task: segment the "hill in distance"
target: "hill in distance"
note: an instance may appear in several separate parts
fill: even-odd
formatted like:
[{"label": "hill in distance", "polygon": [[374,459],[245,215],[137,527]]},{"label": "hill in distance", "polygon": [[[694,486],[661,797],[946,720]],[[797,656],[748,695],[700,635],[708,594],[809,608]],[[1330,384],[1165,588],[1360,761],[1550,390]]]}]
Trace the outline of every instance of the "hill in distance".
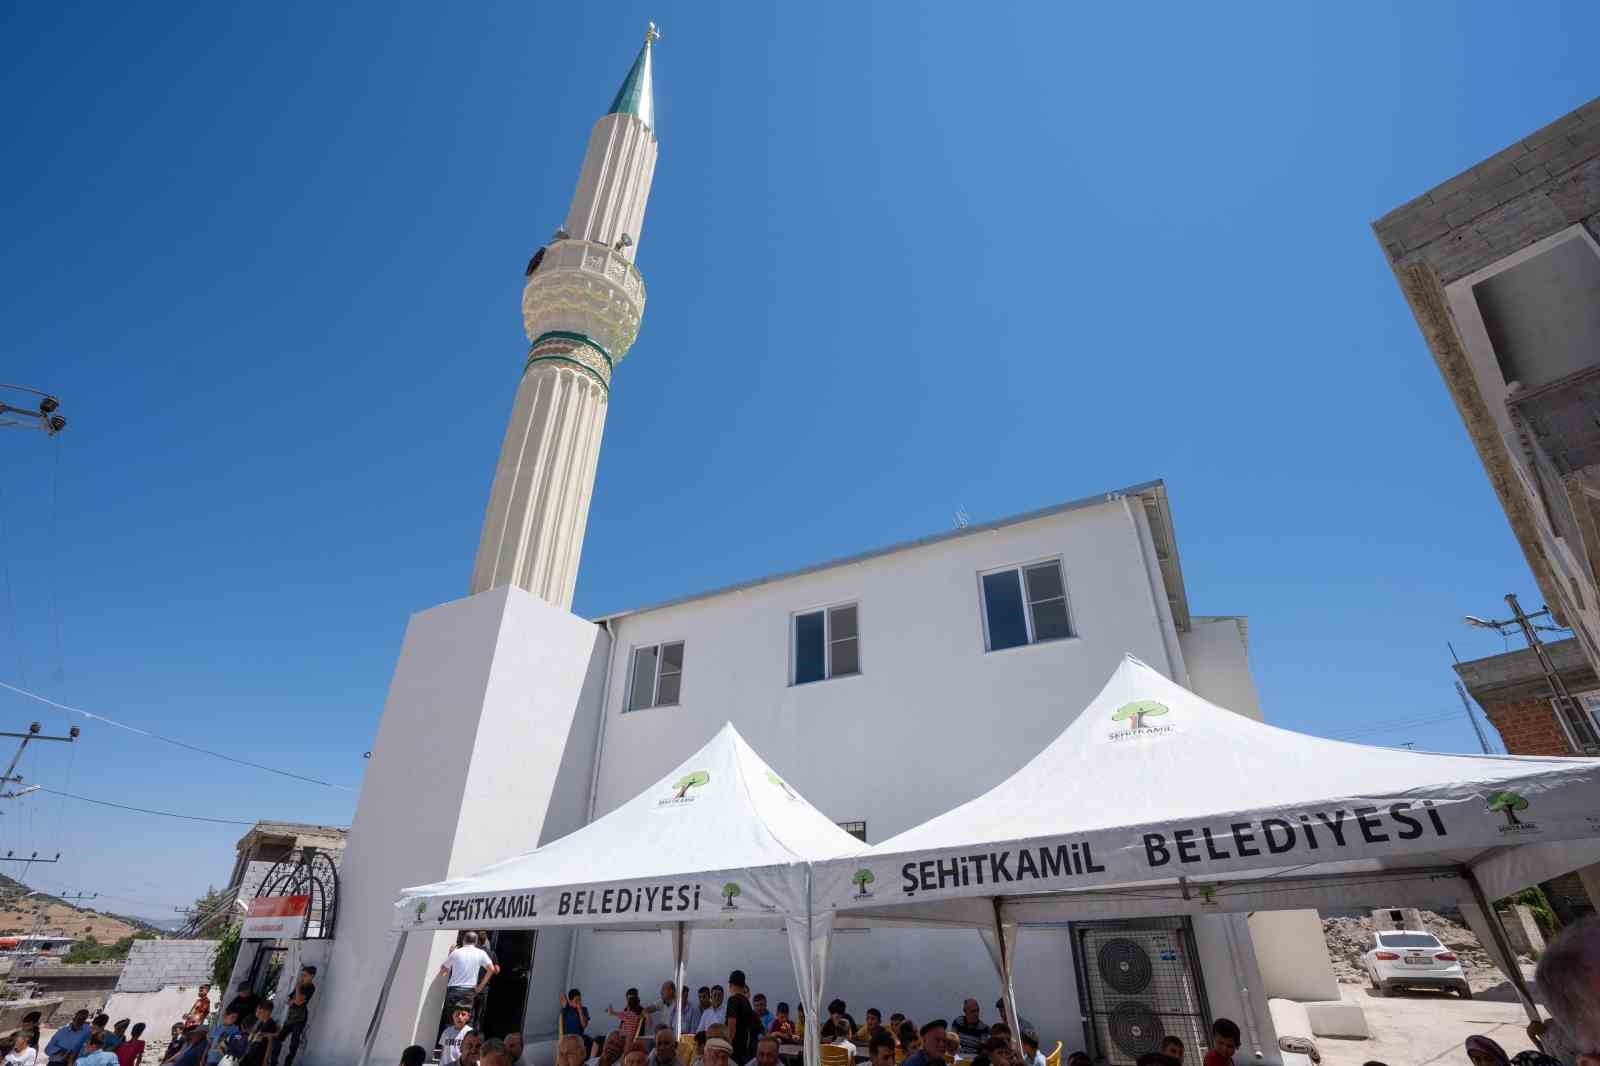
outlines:
[{"label": "hill in distance", "polygon": [[12,878],[0,874],[0,936],[16,936],[57,932],[77,938],[92,935],[104,945],[141,933],[166,935],[169,931],[143,919],[113,914],[75,905],[47,893],[39,892]]}]

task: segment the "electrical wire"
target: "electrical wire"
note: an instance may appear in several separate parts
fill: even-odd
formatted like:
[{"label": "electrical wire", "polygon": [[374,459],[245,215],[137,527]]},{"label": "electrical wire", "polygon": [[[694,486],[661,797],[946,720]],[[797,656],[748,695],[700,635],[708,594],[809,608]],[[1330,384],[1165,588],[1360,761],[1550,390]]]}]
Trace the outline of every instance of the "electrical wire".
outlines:
[{"label": "electrical wire", "polygon": [[87,797],[56,789],[40,786],[39,791],[58,796],[107,807],[147,814],[200,822],[246,826],[256,825],[254,821],[237,820],[193,815],[144,808]]},{"label": "electrical wire", "polygon": [[1439,712],[1439,713],[1373,724],[1369,727],[1337,735],[1334,739],[1346,739],[1370,735],[1387,731],[1411,728],[1434,724],[1460,718],[1460,711]]},{"label": "electrical wire", "polygon": [[208,749],[120,722],[102,715],[56,701],[0,680],[0,689],[4,689],[62,711],[74,714],[139,735],[222,760],[290,778],[347,792],[356,792],[354,788],[282,769],[246,760],[220,752]]}]

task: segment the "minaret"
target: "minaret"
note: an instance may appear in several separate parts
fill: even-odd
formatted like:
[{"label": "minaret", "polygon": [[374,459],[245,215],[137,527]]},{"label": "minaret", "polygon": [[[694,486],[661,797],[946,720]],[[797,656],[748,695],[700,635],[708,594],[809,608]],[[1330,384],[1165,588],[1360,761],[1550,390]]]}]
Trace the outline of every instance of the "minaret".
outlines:
[{"label": "minaret", "polygon": [[522,302],[524,326],[531,345],[497,466],[470,587],[472,594],[512,583],[563,609],[571,606],[614,370],[636,338],[645,302],[645,287],[634,261],[658,150],[654,127],[652,44],[660,36],[651,22],[642,47],[607,112],[595,123],[566,222],[529,262]]}]

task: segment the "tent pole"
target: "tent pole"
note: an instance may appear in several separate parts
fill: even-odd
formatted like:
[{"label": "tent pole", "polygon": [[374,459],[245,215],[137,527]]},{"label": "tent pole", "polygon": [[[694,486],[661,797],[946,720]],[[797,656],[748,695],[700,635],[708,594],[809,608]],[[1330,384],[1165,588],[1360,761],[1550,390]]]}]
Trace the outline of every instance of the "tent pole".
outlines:
[{"label": "tent pole", "polygon": [[1513,949],[1505,932],[1498,913],[1487,899],[1472,867],[1463,866],[1463,875],[1484,915],[1484,920],[1498,949],[1506,960],[1507,975],[1530,1021],[1537,1022],[1542,1020],[1521,972],[1516,953]]},{"label": "tent pole", "polygon": [[683,1001],[686,986],[685,925],[682,921],[675,923],[674,938],[675,956],[673,981],[676,985],[674,1031],[675,1037],[681,1040],[683,1024]]},{"label": "tent pole", "polygon": [[999,944],[1003,990],[1010,1016],[1009,1025],[1012,1047],[1018,1063],[1025,1063],[1025,1058],[1021,1040],[1021,1015],[1015,992],[1013,973],[1013,960],[1006,940],[1003,911],[1004,905],[1000,897],[996,896],[991,899],[993,909],[994,929]]},{"label": "tent pole", "polygon": [[395,981],[406,943],[408,934],[403,928],[399,934],[393,955],[380,990],[364,1043],[359,1066],[367,1066],[378,1032],[392,986]]}]

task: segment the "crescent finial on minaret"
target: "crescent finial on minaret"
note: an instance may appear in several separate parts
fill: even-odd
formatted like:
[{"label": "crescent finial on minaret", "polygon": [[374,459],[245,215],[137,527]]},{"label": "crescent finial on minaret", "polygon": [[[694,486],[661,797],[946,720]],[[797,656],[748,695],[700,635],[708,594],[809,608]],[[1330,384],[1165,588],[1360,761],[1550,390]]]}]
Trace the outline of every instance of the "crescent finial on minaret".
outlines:
[{"label": "crescent finial on minaret", "polygon": [[645,41],[647,46],[655,41],[660,39],[661,35],[655,22],[651,21],[647,25],[647,30],[645,36]]}]

